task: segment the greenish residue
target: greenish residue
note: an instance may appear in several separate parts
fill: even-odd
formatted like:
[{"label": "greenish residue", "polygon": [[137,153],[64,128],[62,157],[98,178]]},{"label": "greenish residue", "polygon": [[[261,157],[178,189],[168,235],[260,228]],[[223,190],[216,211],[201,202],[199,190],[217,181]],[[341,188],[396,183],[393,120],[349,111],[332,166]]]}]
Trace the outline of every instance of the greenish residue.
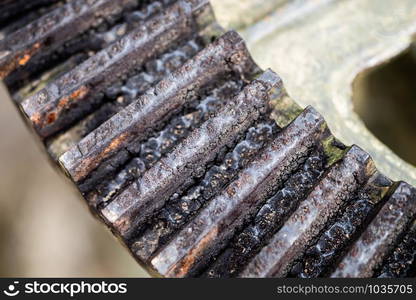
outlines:
[{"label": "greenish residue", "polygon": [[384,198],[390,194],[393,193],[397,185],[394,182],[387,178],[379,172],[375,171],[373,178],[370,185],[371,186],[370,193],[370,200],[374,205],[378,203]]},{"label": "greenish residue", "polygon": [[[348,149],[342,149],[338,147],[336,141],[337,141],[333,135],[329,135],[329,136],[324,139],[323,138],[322,144],[325,155],[327,158],[327,166],[330,166],[341,159],[344,155]],[[327,126],[326,124],[323,126]]]},{"label": "greenish residue", "polygon": [[303,110],[294,100],[289,97],[284,89],[276,89],[272,91],[271,102],[273,109],[271,117],[277,124],[281,128],[285,127],[301,114]]},{"label": "greenish residue", "polygon": [[390,188],[393,186],[391,185],[387,186],[376,186],[374,187],[374,191],[370,193],[370,198],[372,203],[376,204],[377,203],[387,195],[390,190]]}]

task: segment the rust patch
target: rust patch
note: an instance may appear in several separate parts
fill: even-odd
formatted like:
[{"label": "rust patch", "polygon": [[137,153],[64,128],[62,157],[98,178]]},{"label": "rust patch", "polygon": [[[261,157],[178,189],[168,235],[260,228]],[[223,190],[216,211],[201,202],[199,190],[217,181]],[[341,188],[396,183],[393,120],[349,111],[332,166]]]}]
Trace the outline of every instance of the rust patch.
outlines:
[{"label": "rust patch", "polygon": [[98,166],[99,162],[106,158],[113,152],[119,148],[125,141],[129,137],[129,133],[125,133],[112,140],[109,144],[102,152],[95,156],[90,158],[85,159],[77,168],[73,177],[74,181],[78,182],[87,176],[94,168]]},{"label": "rust patch", "polygon": [[[40,49],[41,45],[40,43],[35,43],[30,49],[22,53],[24,54],[18,59],[18,64],[19,66],[23,66],[27,64],[35,53]],[[16,65],[15,68],[17,67]]]},{"label": "rust patch", "polygon": [[83,98],[88,94],[89,90],[87,86],[82,86],[77,90],[73,92],[68,96],[64,97],[59,100],[58,105],[52,110],[41,113],[36,113],[31,117],[31,121],[36,125],[41,128],[52,124],[58,119],[61,112],[66,109],[74,102],[79,100]]},{"label": "rust patch", "polygon": [[89,90],[90,89],[86,86],[81,86],[81,87],[73,92],[68,96],[63,98],[59,101],[57,106],[57,110],[62,110],[66,108],[73,102],[79,100],[83,98],[88,94]]},{"label": "rust patch", "polygon": [[0,71],[0,80],[2,80],[8,76],[16,67],[16,63],[15,60],[12,60],[2,65]]},{"label": "rust patch", "polygon": [[76,100],[82,98],[87,95],[89,90],[88,87],[84,86],[81,86],[80,89],[77,90],[73,92],[70,96],[70,97],[72,100]]},{"label": "rust patch", "polygon": [[19,59],[18,63],[21,67],[22,66],[26,65],[29,60],[30,60],[31,56],[29,54],[25,54],[24,56],[23,54],[23,57]]},{"label": "rust patch", "polygon": [[185,277],[193,266],[197,258],[200,257],[203,252],[209,245],[218,235],[218,227],[216,227],[208,233],[189,253],[179,264],[180,265],[175,265],[169,270],[168,275],[169,276],[181,277]]},{"label": "rust patch", "polygon": [[33,122],[31,123],[38,124],[41,122],[41,115],[40,113],[37,113],[33,114],[30,118],[30,120]]},{"label": "rust patch", "polygon": [[70,98],[69,97],[65,97],[61,99],[58,103],[57,107],[60,108],[66,107],[70,100]]},{"label": "rust patch", "polygon": [[0,80],[2,80],[8,76],[8,75],[19,67],[21,67],[27,64],[35,53],[36,53],[41,46],[41,44],[39,43],[35,43],[29,50],[23,51],[16,55],[1,66],[0,71]]},{"label": "rust patch", "polygon": [[56,119],[57,118],[57,114],[56,112],[53,112],[49,113],[46,119],[46,123],[49,124],[53,123]]},{"label": "rust patch", "polygon": [[122,134],[113,140],[111,142],[104,150],[101,155],[104,157],[105,157],[110,153],[119,148],[119,147],[126,139],[129,135],[128,133],[124,133]]}]

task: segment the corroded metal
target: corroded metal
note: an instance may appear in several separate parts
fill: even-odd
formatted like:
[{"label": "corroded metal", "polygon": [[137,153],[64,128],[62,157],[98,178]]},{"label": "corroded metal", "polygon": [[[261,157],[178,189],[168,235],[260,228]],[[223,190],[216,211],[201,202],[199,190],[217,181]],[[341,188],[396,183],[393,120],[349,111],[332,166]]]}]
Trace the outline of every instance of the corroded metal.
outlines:
[{"label": "corroded metal", "polygon": [[349,150],[341,161],[332,167],[330,171],[326,174],[313,190],[270,241],[253,259],[242,272],[242,277],[281,277],[286,275],[291,264],[296,259],[304,252],[306,247],[311,241],[320,231],[328,220],[333,217],[343,204],[351,195],[374,171],[374,167],[368,154],[355,146]]},{"label": "corroded metal", "polygon": [[268,140],[274,138],[279,131],[273,120],[267,119],[265,120],[259,120],[246,132],[245,139],[239,142],[232,150],[228,152],[220,162],[208,169],[195,186],[189,189],[181,195],[177,193],[171,196],[171,197],[165,206],[155,218],[148,223],[152,224],[146,228],[143,233],[132,239],[132,251],[141,261],[148,261],[150,257],[168,241],[177,230],[181,228],[196,215],[205,204],[212,200],[227,184],[238,176],[239,172],[249,164],[267,144]]},{"label": "corroded metal", "polygon": [[20,30],[13,33],[4,39],[0,41],[0,79],[3,79],[16,69],[25,65],[38,53],[51,46],[49,41],[53,41],[52,47],[57,47],[80,32],[87,30],[90,26],[97,26],[107,18],[113,15],[120,13],[124,6],[132,4],[132,0],[111,1],[107,0],[75,0],[49,13]]},{"label": "corroded metal", "polygon": [[266,108],[269,91],[280,84],[280,78],[269,70],[250,84],[236,97],[215,115],[195,130],[169,154],[143,175],[141,179],[128,187],[106,207],[101,212],[105,220],[121,235],[127,237],[136,228],[137,224],[143,223],[153,212],[161,207],[164,203],[175,191],[188,185],[191,179],[198,176],[199,170],[214,159],[222,148],[231,143],[259,117],[259,112]]},{"label": "corroded metal", "polygon": [[266,201],[264,205],[260,208],[255,216],[243,230],[235,236],[229,246],[216,258],[214,263],[205,271],[203,275],[209,277],[231,277],[236,276],[243,270],[241,270],[252,258],[267,242],[275,232],[280,229],[287,219],[294,211],[307,194],[311,191],[313,185],[319,181],[326,167],[326,157],[321,148],[318,146],[299,169],[284,182],[281,189]]},{"label": "corroded metal", "polygon": [[22,110],[33,123],[34,127],[42,137],[47,137],[55,133],[87,112],[94,104],[94,94],[109,85],[124,74],[128,73],[133,67],[138,67],[153,56],[163,53],[173,42],[183,38],[194,30],[193,18],[199,9],[207,3],[203,0],[198,0],[187,2],[179,2],[163,13],[149,20],[147,25],[132,32],[71,71],[26,100],[22,104]]},{"label": "corroded metal", "polygon": [[397,245],[392,253],[387,257],[385,259],[380,270],[376,272],[376,276],[382,278],[389,278],[393,277],[397,278],[414,277],[416,276],[416,222],[413,222],[412,226],[410,226],[408,231],[404,235],[402,241]]},{"label": "corroded metal", "polygon": [[74,125],[66,131],[48,140],[47,145],[49,153],[56,159],[73,147],[91,132],[97,128],[104,122],[135,100],[147,90],[152,87],[198,53],[207,44],[202,40],[202,36],[197,35],[175,49],[169,50],[153,60],[147,61],[145,66],[136,73],[132,74],[128,79],[122,80],[106,88],[104,95],[104,104]]},{"label": "corroded metal", "polygon": [[416,190],[412,187],[404,183],[400,183],[391,196],[389,200],[383,207],[368,227],[342,260],[337,268],[332,275],[332,277],[371,277],[374,273],[375,269],[380,266],[384,257],[390,251],[399,235],[403,233],[410,221],[413,219],[416,212]]},{"label": "corroded metal", "polygon": [[[91,209],[128,248],[136,260],[154,275],[168,277],[239,277],[296,276],[305,277],[328,276],[367,276],[398,277],[411,275],[415,264],[414,223],[416,218],[415,189],[406,183],[395,183],[379,172],[368,153],[356,146],[348,147],[335,138],[321,115],[311,107],[303,109],[292,99],[293,85],[289,80],[288,91],[283,87],[280,77],[270,70],[264,72],[255,64],[242,38],[234,31],[225,32],[215,21],[207,0],[114,1],[96,0],[77,0],[69,3],[58,1],[36,1],[36,8],[25,7],[32,15],[18,16],[8,1],[4,4],[8,12],[0,16],[5,23],[0,23],[0,45],[18,45],[21,38],[32,33],[27,46],[0,52],[3,74],[14,99],[40,137],[51,157],[76,185]],[[336,15],[338,7],[330,0],[304,1],[274,0],[256,9],[259,0],[245,0],[242,12],[253,10],[251,17],[240,23],[237,18],[228,22],[239,27],[260,21],[267,35],[252,35],[259,24],[247,28],[244,32],[256,54],[258,45],[274,43],[274,39],[264,40],[271,32],[289,25],[300,16],[314,16],[319,11],[330,11]],[[38,42],[42,52],[28,56],[26,66],[17,67],[15,58]],[[296,66],[285,41],[275,49],[287,51],[275,59]],[[319,84],[325,77],[313,76],[307,71],[296,73],[309,83]],[[50,38],[68,31],[81,18],[81,24],[74,27],[72,33],[54,40]],[[311,96],[326,89],[313,90],[302,81]],[[259,20],[273,10],[268,24]],[[105,13],[106,25],[94,17]],[[57,23],[68,8],[67,21]],[[22,37],[14,28],[22,23]],[[95,5],[117,8],[110,12]],[[34,25],[43,30],[33,33]],[[16,20],[8,18],[7,14],[16,16]],[[305,19],[298,25],[304,29]],[[328,119],[337,118],[338,111]],[[400,166],[392,159],[392,166]]]},{"label": "corroded metal", "polygon": [[376,212],[378,207],[383,204],[384,196],[393,183],[387,178],[376,172],[369,180],[356,194],[349,202],[344,210],[341,210],[334,223],[328,225],[325,231],[321,234],[316,243],[307,249],[302,257],[294,264],[289,275],[292,277],[302,277],[304,278],[328,276],[340,256],[342,256],[342,252],[356,237],[365,226],[369,219],[373,217]]},{"label": "corroded metal", "polygon": [[[197,55],[195,59],[191,60],[172,74],[163,80],[148,92],[81,141],[74,147],[60,157],[60,161],[75,182],[82,180],[105,159],[125,146],[128,141],[141,135],[145,137],[149,132],[149,127],[157,127],[157,123],[165,121],[171,113],[178,109],[191,99],[187,96],[193,91],[195,93],[216,76],[229,72],[236,68],[244,67],[245,64],[251,64],[249,57],[244,53],[245,49],[240,47],[242,41],[235,33],[229,33]],[[238,59],[235,63],[228,66],[228,61],[241,56],[242,60]]]},{"label": "corroded metal", "polygon": [[230,184],[220,195],[212,200],[187,227],[182,230],[169,244],[152,259],[151,266],[164,276],[182,277],[192,275],[197,266],[216,251],[233,235],[236,228],[241,225],[249,214],[257,209],[259,205],[281,181],[297,168],[302,159],[319,139],[323,129],[323,119],[310,107],[298,117],[295,121],[279,134],[270,146],[240,174],[238,179]]}]

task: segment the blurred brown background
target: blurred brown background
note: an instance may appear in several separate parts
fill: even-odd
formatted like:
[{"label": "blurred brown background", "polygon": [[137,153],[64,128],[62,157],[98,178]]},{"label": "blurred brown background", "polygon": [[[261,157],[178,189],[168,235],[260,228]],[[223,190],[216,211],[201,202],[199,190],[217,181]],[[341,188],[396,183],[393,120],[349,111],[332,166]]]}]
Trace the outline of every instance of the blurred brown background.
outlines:
[{"label": "blurred brown background", "polygon": [[44,277],[102,277],[122,277],[133,276],[140,277],[147,276],[120,244],[113,237],[107,229],[91,216],[75,190],[71,188],[66,179],[53,168],[20,117],[19,113],[7,96],[2,85],[0,91],[0,250],[0,276],[7,277],[23,276]]}]

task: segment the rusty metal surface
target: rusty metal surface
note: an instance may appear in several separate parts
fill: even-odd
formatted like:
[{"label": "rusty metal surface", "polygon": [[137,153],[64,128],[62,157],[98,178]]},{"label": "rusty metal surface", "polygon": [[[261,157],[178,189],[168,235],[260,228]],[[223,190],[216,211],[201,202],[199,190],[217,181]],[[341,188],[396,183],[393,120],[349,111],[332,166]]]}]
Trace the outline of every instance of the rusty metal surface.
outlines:
[{"label": "rusty metal surface", "polygon": [[[357,146],[346,146],[334,137],[321,115],[311,107],[302,110],[290,97],[291,81],[287,93],[279,76],[270,70],[262,72],[252,59],[243,39],[234,31],[226,32],[216,24],[209,3],[204,0],[164,0],[152,3],[129,1],[129,5],[121,5],[118,19],[104,27],[105,32],[120,32],[86,56],[76,47],[48,66],[41,57],[33,56],[26,74],[15,72],[9,75],[7,65],[14,62],[5,56],[4,75],[15,100],[54,161],[75,184],[92,211],[127,247],[137,261],[155,276],[172,277],[202,276],[217,277],[330,276],[378,276],[390,267],[395,253],[407,245],[413,250],[412,237],[406,234],[416,218],[414,188],[403,182],[394,183],[379,172],[369,154]],[[281,46],[272,45],[278,35],[267,36],[302,16],[314,17],[327,10],[336,16],[338,8],[346,1],[317,1],[271,1],[251,16],[250,22],[260,19],[271,10],[278,10],[263,23],[266,35],[258,35],[255,24],[244,32],[255,53],[266,48],[290,52],[284,42]],[[84,31],[91,28],[86,39],[96,35],[92,14],[86,9],[87,26],[76,29],[66,45],[82,45]],[[306,71],[297,75],[319,85],[324,72],[318,73],[314,76]],[[118,31],[132,15],[140,19],[130,30]],[[405,267],[400,271],[388,272],[389,276],[410,276],[415,270]],[[312,266],[314,249],[329,260]],[[53,31],[61,26],[46,24],[47,17],[34,22]],[[7,34],[0,44],[13,40],[18,33]],[[25,93],[15,87],[14,81],[20,77]],[[46,14],[59,15],[62,8],[56,7]],[[360,244],[371,243],[371,254]],[[245,1],[247,10],[258,1]],[[63,42],[59,40],[49,48],[56,49]],[[414,265],[415,256],[409,256],[408,265]],[[298,265],[303,258],[311,264]],[[307,84],[302,85],[314,97]],[[337,118],[338,114],[330,114],[329,119]],[[74,58],[84,56],[79,63]],[[277,58],[286,59],[282,52]]]},{"label": "rusty metal surface", "polygon": [[323,119],[312,109],[307,109],[290,125],[278,135],[270,146],[264,150],[262,154],[241,172],[237,180],[229,184],[220,195],[213,199],[209,203],[190,224],[186,227],[151,260],[151,265],[160,273],[172,277],[182,277],[194,274],[198,264],[204,264],[207,255],[215,255],[215,248],[224,243],[233,236],[235,231],[253,211],[258,210],[259,206],[275,187],[279,185],[283,179],[296,169],[313,145],[319,141],[319,137],[322,133]]},{"label": "rusty metal surface", "polygon": [[210,198],[217,196],[225,186],[238,176],[239,172],[248,166],[253,158],[267,146],[267,141],[276,136],[281,130],[268,118],[256,120],[254,125],[247,131],[244,138],[225,154],[223,161],[218,162],[208,169],[203,177],[196,182],[197,186],[188,190],[181,195],[173,195],[168,201],[163,209],[150,222],[152,225],[143,230],[143,232],[131,239],[132,251],[141,261],[148,261],[164,244],[167,240],[171,238],[178,228],[184,225],[203,209],[204,204],[208,202]]},{"label": "rusty metal surface", "polygon": [[[180,3],[171,7],[162,14],[156,16],[143,25],[99,53],[62,77],[56,82],[47,86],[39,92],[25,100],[21,105],[24,112],[32,122],[39,134],[45,138],[55,133],[87,112],[93,107],[94,95],[104,87],[108,86],[118,78],[129,72],[133,67],[138,68],[153,56],[157,56],[166,51],[171,44],[185,37],[195,30],[192,18],[194,18],[193,13],[205,5],[207,1],[194,1],[192,6]],[[94,20],[96,16],[89,17]],[[4,42],[10,42],[7,38]]]},{"label": "rusty metal surface", "polygon": [[279,190],[267,199],[265,203],[238,234],[234,236],[229,246],[221,252],[213,263],[203,274],[203,276],[218,278],[221,277],[233,277],[240,273],[242,269],[253,256],[263,245],[266,240],[270,238],[273,233],[277,232],[313,187],[320,179],[325,168],[325,156],[319,144],[316,150],[314,149],[303,165],[284,182]]},{"label": "rusty metal surface", "polygon": [[103,0],[76,0],[56,9],[37,20],[29,24],[25,27],[11,34],[6,38],[0,41],[0,78],[3,79],[8,76],[11,72],[29,63],[33,56],[40,52],[51,48],[49,41],[53,41],[53,47],[58,47],[66,41],[72,38],[77,34],[86,30],[92,26],[98,26],[100,22],[104,22],[105,18],[109,18],[120,13],[123,7],[132,3],[132,0],[113,1]]},{"label": "rusty metal surface", "polygon": [[394,242],[400,234],[404,232],[413,216],[416,211],[416,190],[412,187],[402,182],[396,189],[388,201],[383,207],[365,231],[348,252],[332,275],[332,277],[371,277],[385,256],[385,253],[394,246]]},{"label": "rusty metal surface", "polygon": [[267,102],[267,91],[281,81],[271,77],[260,78],[249,85],[239,95],[224,106],[218,113],[188,135],[189,136],[170,153],[142,176],[139,180],[128,187],[105,208],[101,212],[105,220],[119,233],[125,237],[128,236],[128,232],[134,231],[138,225],[144,223],[151,214],[162,206],[166,200],[179,189],[188,187],[193,178],[197,177],[203,167],[215,159],[219,151],[228,144],[232,144],[241,133],[248,129],[251,123],[259,117],[259,113],[264,107]]},{"label": "rusty metal surface", "polygon": [[375,271],[374,275],[380,278],[401,277],[405,277],[412,272],[414,273],[415,261],[416,253],[415,249],[416,237],[416,222],[414,222],[409,228],[405,235],[403,239],[385,259],[384,257],[384,262],[382,263],[382,267]]},{"label": "rusty metal surface", "polygon": [[[190,61],[159,83],[152,89],[103,125],[60,157],[60,162],[75,181],[77,182],[84,178],[106,158],[118,151],[134,138],[139,139],[142,135],[142,141],[149,133],[149,129],[154,127],[163,122],[174,112],[193,99],[188,96],[191,92],[200,90],[211,80],[216,77],[232,71],[233,66],[227,67],[228,61],[235,55],[242,55],[241,51],[246,49],[239,47],[243,41],[233,33],[218,39],[216,44],[209,47],[197,55],[195,59]],[[237,62],[235,68],[240,64],[242,68],[248,61],[242,60]]]},{"label": "rusty metal surface", "polygon": [[326,174],[302,203],[265,247],[259,252],[242,272],[242,277],[282,277],[288,274],[290,264],[300,256],[305,251],[305,247],[309,244],[311,239],[317,235],[325,224],[339,209],[342,205],[352,194],[368,177],[374,169],[369,160],[369,155],[357,147],[353,146],[345,155],[342,161],[333,166],[330,171]]},{"label": "rusty metal surface", "polygon": [[293,266],[289,274],[290,277],[297,277],[306,278],[327,276],[331,273],[333,268],[341,254],[363,229],[367,224],[368,220],[374,217],[377,208],[384,204],[385,195],[391,187],[392,183],[388,178],[376,172],[358,192],[354,193],[353,199],[348,199],[346,210],[337,216],[334,223],[328,225],[315,244],[309,247]]}]

